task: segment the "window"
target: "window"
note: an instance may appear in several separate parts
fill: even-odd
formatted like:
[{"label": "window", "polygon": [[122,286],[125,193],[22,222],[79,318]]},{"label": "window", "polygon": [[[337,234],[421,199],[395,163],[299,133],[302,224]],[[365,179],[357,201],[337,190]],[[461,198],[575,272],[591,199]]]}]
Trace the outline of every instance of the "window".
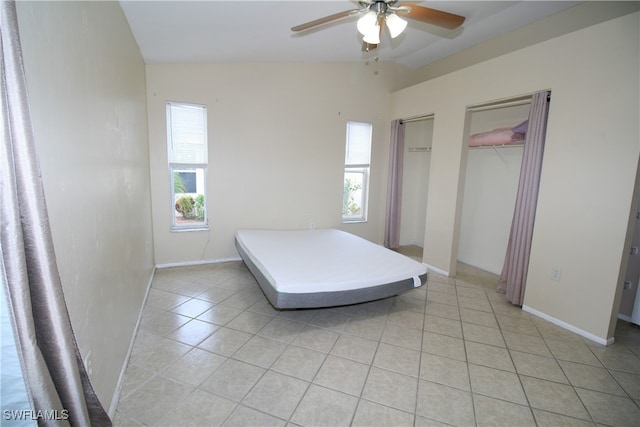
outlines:
[{"label": "window", "polygon": [[370,166],[370,157],[372,134],[372,125],[368,123],[354,122],[347,122],[344,179],[343,208],[342,211],[343,222],[365,222],[367,219],[367,211],[368,189]]},{"label": "window", "polygon": [[167,102],[167,126],[169,170],[171,186],[171,205],[172,219],[171,230],[177,230],[203,229],[207,227],[206,192],[207,158],[207,117],[206,106],[191,104]]}]

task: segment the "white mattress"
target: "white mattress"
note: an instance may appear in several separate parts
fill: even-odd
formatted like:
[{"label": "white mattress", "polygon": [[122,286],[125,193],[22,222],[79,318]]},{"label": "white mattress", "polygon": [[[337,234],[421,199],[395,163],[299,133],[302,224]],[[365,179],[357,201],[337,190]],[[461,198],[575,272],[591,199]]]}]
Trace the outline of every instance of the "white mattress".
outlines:
[{"label": "white mattress", "polygon": [[341,291],[365,288],[395,282],[412,278],[416,287],[421,285],[420,275],[427,273],[427,266],[412,259],[349,233],[333,229],[317,229],[312,230],[277,231],[271,230],[240,230],[236,232],[236,240],[251,260],[260,270],[277,292],[292,293],[308,293]]}]

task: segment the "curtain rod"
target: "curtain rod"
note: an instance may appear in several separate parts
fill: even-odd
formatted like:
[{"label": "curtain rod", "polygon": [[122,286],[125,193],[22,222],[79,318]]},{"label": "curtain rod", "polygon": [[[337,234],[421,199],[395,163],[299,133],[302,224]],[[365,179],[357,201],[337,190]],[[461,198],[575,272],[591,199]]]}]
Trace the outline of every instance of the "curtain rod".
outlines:
[{"label": "curtain rod", "polygon": [[[468,107],[466,110],[472,112],[489,110],[513,106],[530,104],[531,102],[532,96],[527,98],[517,100],[501,102]],[[549,102],[551,98],[551,93],[549,90],[547,93],[547,102]]]},{"label": "curtain rod", "polygon": [[428,115],[423,115],[415,116],[407,118],[400,119],[400,123],[402,124],[412,122],[427,120],[432,119],[434,118],[434,114],[426,114]]}]

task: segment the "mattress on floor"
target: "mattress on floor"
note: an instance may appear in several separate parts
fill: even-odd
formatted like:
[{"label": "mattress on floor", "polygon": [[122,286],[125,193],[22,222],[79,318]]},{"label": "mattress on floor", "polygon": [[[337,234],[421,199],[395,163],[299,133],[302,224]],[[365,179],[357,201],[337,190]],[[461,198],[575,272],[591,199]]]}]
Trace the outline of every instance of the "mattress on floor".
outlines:
[{"label": "mattress on floor", "polygon": [[240,230],[236,232],[235,240],[238,251],[273,306],[277,308],[303,308],[345,305],[387,297],[423,285],[426,280],[427,267],[422,263],[356,236],[336,229],[318,229],[314,230]]}]

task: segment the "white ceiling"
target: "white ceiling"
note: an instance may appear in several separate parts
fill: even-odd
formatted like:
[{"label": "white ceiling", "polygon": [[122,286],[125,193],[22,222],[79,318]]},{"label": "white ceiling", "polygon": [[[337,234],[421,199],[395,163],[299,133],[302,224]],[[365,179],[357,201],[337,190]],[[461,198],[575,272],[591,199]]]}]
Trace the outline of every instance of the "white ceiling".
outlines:
[{"label": "white ceiling", "polygon": [[368,60],[377,57],[382,61],[393,61],[413,68],[417,68],[554,14],[580,3],[565,1],[414,1],[421,5],[464,16],[466,20],[460,29],[448,30],[411,20],[404,34],[393,40],[385,33],[378,51],[367,53],[361,51],[362,41],[356,27],[357,16],[345,19],[304,34],[291,33],[290,27],[339,12],[359,8],[358,2],[344,0],[287,0],[283,1],[269,0],[250,1],[246,0],[173,1],[155,0],[119,0],[146,63],[161,63],[270,62],[324,62]]}]

